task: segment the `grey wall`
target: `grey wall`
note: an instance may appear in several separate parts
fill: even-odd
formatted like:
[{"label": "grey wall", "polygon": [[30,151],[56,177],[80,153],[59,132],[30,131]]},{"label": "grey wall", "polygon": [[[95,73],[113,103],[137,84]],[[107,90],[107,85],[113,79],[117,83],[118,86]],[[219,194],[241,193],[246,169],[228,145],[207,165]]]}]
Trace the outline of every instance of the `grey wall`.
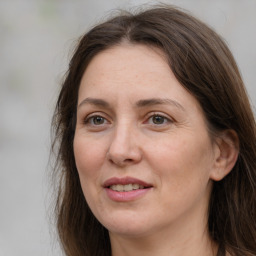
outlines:
[{"label": "grey wall", "polygon": [[[50,235],[48,216],[49,201],[49,169],[47,172],[47,166],[50,144],[50,121],[61,78],[67,67],[70,50],[75,43],[75,39],[104,15],[108,14],[114,8],[127,8],[144,3],[155,3],[155,1],[99,0],[78,0],[74,1],[60,0],[0,0],[0,256],[10,256],[59,255],[58,246],[55,242],[54,235]],[[171,3],[186,8],[216,29],[227,41],[237,60],[249,92],[253,104],[256,105],[256,88],[255,83],[256,61],[256,0],[250,0],[203,0],[171,0],[162,2]]]}]

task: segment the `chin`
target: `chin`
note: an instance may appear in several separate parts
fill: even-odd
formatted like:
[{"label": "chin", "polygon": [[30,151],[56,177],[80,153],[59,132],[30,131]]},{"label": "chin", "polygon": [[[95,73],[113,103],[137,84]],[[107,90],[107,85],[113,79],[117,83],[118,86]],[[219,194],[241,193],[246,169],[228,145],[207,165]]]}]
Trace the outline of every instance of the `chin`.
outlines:
[{"label": "chin", "polygon": [[151,232],[147,229],[142,228],[128,225],[126,224],[127,225],[116,227],[110,227],[108,230],[111,237],[111,234],[120,236],[125,237],[137,238],[144,237],[148,235],[150,235]]},{"label": "chin", "polygon": [[129,213],[123,214],[125,213],[117,215],[118,214],[114,214],[109,218],[105,218],[101,220],[100,221],[105,228],[111,233],[109,234],[116,234],[124,236],[140,237],[148,233],[150,229],[148,222],[143,216],[139,217],[137,213],[137,216],[134,216],[134,213]]}]

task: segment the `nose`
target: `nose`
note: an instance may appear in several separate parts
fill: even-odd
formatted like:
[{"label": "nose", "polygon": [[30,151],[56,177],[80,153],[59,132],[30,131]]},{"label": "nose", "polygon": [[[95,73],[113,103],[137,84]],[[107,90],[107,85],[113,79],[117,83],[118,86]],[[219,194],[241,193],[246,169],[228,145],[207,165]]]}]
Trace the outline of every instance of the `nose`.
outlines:
[{"label": "nose", "polygon": [[141,145],[139,145],[139,134],[132,127],[124,123],[124,124],[118,126],[113,132],[113,137],[111,137],[111,140],[109,148],[107,153],[107,157],[110,162],[120,167],[126,167],[124,166],[135,164],[141,161],[142,157],[142,154]]}]

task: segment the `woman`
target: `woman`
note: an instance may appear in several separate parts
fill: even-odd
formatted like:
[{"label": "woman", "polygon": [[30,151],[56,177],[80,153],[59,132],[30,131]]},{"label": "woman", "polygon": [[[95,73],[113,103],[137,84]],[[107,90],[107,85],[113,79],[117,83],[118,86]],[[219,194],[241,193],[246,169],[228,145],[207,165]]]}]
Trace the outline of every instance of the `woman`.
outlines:
[{"label": "woman", "polygon": [[205,255],[256,255],[256,138],[255,121],[238,68],[230,51],[220,37],[203,23],[176,8],[163,6],[155,8],[136,14],[123,13],[95,27],[82,37],[70,63],[69,69],[60,93],[53,122],[58,150],[56,170],[60,170],[61,176],[56,211],[59,237],[67,256],[90,255]]}]

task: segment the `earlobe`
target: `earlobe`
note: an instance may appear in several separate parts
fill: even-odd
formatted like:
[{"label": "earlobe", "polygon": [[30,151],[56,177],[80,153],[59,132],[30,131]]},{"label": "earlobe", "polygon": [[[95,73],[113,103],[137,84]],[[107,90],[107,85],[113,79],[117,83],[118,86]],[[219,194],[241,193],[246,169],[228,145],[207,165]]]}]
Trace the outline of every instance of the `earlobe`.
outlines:
[{"label": "earlobe", "polygon": [[233,168],[237,160],[239,152],[239,139],[237,133],[233,130],[225,130],[225,131],[221,133],[218,137],[215,142],[216,143],[216,147],[218,147],[218,150],[216,150],[217,154],[216,154],[214,166],[211,172],[210,177],[211,179],[215,181],[219,181],[223,179],[226,175],[228,175]]}]

